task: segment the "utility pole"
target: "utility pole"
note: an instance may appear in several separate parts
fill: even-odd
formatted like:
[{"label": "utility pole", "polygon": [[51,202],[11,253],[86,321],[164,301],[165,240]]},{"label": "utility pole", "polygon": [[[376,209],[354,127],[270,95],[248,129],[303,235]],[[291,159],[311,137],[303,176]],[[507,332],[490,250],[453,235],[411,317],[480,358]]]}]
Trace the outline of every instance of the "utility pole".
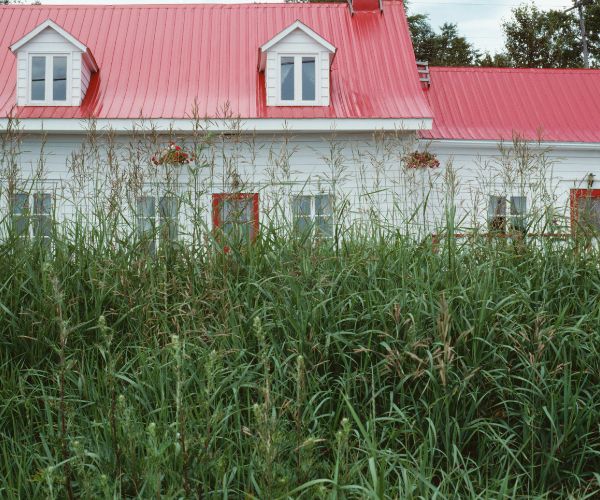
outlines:
[{"label": "utility pole", "polygon": [[580,29],[582,44],[582,49],[584,64],[584,68],[589,68],[589,52],[588,47],[586,30],[584,12],[584,5],[587,5],[593,2],[593,0],[580,0],[575,2],[573,7],[565,10],[566,13],[576,8],[578,9]]}]

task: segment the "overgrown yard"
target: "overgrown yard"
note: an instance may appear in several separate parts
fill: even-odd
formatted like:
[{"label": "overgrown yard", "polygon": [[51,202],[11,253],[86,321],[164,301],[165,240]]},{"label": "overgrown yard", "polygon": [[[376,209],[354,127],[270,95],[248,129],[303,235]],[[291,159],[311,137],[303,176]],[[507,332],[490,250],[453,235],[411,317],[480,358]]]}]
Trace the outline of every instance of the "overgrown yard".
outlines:
[{"label": "overgrown yard", "polygon": [[436,254],[429,246],[402,239],[350,238],[332,248],[280,241],[266,233],[252,248],[226,255],[183,247],[147,257],[135,248],[104,244],[97,235],[74,234],[69,243],[58,240],[44,259],[38,249],[13,240],[0,244],[0,498],[222,497],[237,498],[410,498],[599,496],[600,492],[600,252],[571,243],[472,240],[466,248],[453,241],[443,243]]}]

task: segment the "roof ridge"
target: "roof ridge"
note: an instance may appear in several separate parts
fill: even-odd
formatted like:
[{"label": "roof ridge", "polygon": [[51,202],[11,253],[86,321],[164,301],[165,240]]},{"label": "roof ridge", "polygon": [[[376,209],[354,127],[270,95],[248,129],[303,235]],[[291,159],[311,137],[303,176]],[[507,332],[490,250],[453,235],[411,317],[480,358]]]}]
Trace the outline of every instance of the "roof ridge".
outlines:
[{"label": "roof ridge", "polygon": [[549,72],[578,73],[587,74],[600,72],[600,69],[594,68],[548,68],[506,67],[456,66],[430,66],[430,69],[441,71],[454,72],[533,72]]}]

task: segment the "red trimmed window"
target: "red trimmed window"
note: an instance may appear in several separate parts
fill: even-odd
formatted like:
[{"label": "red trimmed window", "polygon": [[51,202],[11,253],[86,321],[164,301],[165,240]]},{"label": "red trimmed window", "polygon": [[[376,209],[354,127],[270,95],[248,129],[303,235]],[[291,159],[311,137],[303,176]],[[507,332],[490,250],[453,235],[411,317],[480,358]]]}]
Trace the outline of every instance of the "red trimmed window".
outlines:
[{"label": "red trimmed window", "polygon": [[596,232],[600,231],[600,189],[571,189],[570,194],[571,218],[572,230],[579,228]]},{"label": "red trimmed window", "polygon": [[212,195],[212,213],[213,227],[215,230],[219,229],[219,234],[229,246],[236,243],[252,242],[258,234],[259,226],[259,197],[258,193],[219,193]]}]

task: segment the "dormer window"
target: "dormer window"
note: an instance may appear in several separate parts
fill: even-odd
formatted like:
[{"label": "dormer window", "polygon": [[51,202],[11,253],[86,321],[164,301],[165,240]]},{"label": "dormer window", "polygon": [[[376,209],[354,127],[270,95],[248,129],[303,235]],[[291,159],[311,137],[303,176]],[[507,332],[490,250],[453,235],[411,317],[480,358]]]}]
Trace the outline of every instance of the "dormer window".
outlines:
[{"label": "dormer window", "polygon": [[316,79],[316,66],[317,56],[306,56],[298,55],[288,56],[282,55],[280,58],[280,100],[282,103],[287,102],[297,104],[301,104],[314,105],[317,98]]},{"label": "dormer window", "polygon": [[260,48],[259,70],[265,71],[265,78],[267,105],[272,106],[328,106],[330,99],[330,67],[336,48],[315,32],[299,21],[297,21],[281,32]]},{"label": "dormer window", "polygon": [[67,79],[68,71],[68,55],[50,55],[30,54],[30,102],[33,104],[64,104],[67,100],[67,95],[68,83]]},{"label": "dormer window", "polygon": [[51,20],[46,20],[12,45],[11,50],[17,58],[17,106],[79,106],[83,100],[93,74],[99,70],[90,49]]}]

